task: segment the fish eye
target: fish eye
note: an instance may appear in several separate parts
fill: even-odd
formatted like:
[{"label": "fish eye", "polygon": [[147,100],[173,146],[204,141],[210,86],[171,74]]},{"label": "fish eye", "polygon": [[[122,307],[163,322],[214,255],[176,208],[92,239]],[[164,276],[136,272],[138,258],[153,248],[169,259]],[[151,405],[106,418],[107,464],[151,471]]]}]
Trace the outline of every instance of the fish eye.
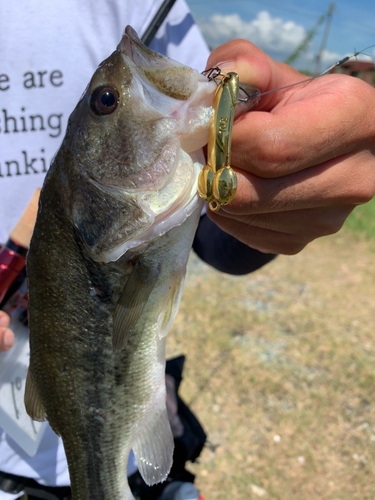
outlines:
[{"label": "fish eye", "polygon": [[104,85],[96,88],[91,95],[90,100],[90,106],[93,112],[97,115],[106,115],[112,113],[117,108],[119,101],[119,93],[115,88],[110,86]]}]

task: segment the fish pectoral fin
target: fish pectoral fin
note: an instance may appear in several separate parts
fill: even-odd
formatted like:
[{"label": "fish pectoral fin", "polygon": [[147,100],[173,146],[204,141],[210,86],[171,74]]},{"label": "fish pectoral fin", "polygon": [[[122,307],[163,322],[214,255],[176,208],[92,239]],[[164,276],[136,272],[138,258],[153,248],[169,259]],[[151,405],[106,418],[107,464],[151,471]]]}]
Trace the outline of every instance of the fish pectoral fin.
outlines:
[{"label": "fish pectoral fin", "polygon": [[148,266],[139,260],[135,265],[132,272],[127,281],[118,302],[114,313],[113,324],[113,333],[112,342],[114,351],[117,352],[123,349],[141,316],[143,311],[160,273],[160,269],[155,266]]},{"label": "fish pectoral fin", "polygon": [[162,338],[166,336],[170,330],[179,309],[183,288],[185,273],[182,273],[176,277],[176,278],[171,284],[169,292],[169,295],[167,295],[167,300],[163,308],[160,313],[158,322],[159,324],[159,338]]},{"label": "fish pectoral fin", "polygon": [[172,465],[174,444],[171,430],[165,406],[163,408],[158,408],[157,410],[148,421],[142,430],[142,434],[138,436],[134,443],[132,448],[134,453],[139,471],[148,486],[164,481],[168,475]]},{"label": "fish pectoral fin", "polygon": [[27,413],[34,420],[38,421],[42,421],[46,420],[46,410],[44,405],[41,399],[34,379],[29,368],[26,380],[25,392],[24,401]]}]

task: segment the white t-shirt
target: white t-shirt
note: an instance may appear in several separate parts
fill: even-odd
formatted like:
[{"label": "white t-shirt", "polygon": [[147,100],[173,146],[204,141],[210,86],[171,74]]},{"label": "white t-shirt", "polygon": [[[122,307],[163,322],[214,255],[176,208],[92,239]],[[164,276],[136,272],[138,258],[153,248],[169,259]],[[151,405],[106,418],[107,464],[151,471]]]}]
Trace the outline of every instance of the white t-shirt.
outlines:
[{"label": "white t-shirt", "polygon": [[[126,25],[130,24],[141,36],[160,6],[162,0],[68,0],[60,1],[40,0],[32,2],[25,0],[10,1],[2,0],[0,4],[0,218],[0,242],[4,243],[15,226],[37,187],[42,185],[46,170],[63,139],[69,115],[77,103],[98,64],[115,50]],[[170,57],[201,71],[205,68],[208,53],[208,49],[183,0],[178,0],[160,29],[151,47],[166,54]]]},{"label": "white t-shirt", "polygon": [[[98,64],[115,50],[126,25],[130,24],[141,37],[161,4],[161,0],[140,0],[136,1],[116,0],[66,0],[62,1],[40,0],[32,2],[25,0],[10,1],[2,0],[0,6],[0,242],[5,243],[37,187],[41,186],[47,169],[63,138],[69,115],[78,101]],[[0,428],[0,470],[22,476],[31,477],[43,484],[51,486],[69,485],[69,476],[61,440],[48,427],[36,456],[31,458],[24,452]],[[209,51],[183,0],[178,0],[158,32],[151,47],[183,63],[203,71]],[[0,491],[0,500],[12,500],[21,495],[10,495]]]}]

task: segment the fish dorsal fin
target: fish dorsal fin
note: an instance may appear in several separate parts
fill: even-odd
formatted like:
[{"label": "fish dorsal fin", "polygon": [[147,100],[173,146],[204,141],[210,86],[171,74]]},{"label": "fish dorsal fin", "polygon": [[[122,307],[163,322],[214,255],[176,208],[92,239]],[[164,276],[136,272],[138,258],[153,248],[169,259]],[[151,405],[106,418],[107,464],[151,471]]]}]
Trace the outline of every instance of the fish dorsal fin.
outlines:
[{"label": "fish dorsal fin", "polygon": [[150,295],[155,285],[160,272],[159,268],[155,266],[148,266],[139,260],[135,265],[132,272],[127,281],[118,302],[114,313],[113,326],[113,336],[112,340],[113,348],[115,352],[122,350],[141,316]]},{"label": "fish dorsal fin", "polygon": [[138,468],[145,482],[150,486],[165,480],[169,473],[172,463],[174,443],[165,405],[163,401],[163,406],[150,411],[149,418],[142,428],[142,432],[136,439],[132,447],[136,460]]},{"label": "fish dorsal fin", "polygon": [[26,380],[25,393],[24,399],[26,410],[30,417],[34,420],[38,421],[42,421],[46,420],[46,410],[44,405],[41,399],[34,379],[30,369],[29,368]]}]

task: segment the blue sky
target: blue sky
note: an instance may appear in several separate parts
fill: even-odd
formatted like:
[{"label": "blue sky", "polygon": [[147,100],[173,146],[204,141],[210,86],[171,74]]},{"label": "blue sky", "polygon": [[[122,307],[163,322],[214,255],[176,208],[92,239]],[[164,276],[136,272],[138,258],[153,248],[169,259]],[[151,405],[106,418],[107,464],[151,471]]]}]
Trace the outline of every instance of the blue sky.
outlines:
[{"label": "blue sky", "polygon": [[[213,48],[228,40],[239,37],[248,39],[257,45],[274,58],[281,61],[285,60],[305,37],[307,33],[317,22],[320,16],[328,11],[331,1],[309,0],[302,2],[295,0],[265,0],[261,1],[249,0],[186,0],[209,45]],[[370,8],[371,0],[336,0],[327,43],[322,59],[321,70],[325,69],[331,64],[356,50],[360,50],[375,43],[375,4]],[[314,70],[316,57],[322,43],[325,24],[319,27],[308,48],[293,64],[299,69]],[[366,51],[374,60],[375,54],[375,46]]]}]

